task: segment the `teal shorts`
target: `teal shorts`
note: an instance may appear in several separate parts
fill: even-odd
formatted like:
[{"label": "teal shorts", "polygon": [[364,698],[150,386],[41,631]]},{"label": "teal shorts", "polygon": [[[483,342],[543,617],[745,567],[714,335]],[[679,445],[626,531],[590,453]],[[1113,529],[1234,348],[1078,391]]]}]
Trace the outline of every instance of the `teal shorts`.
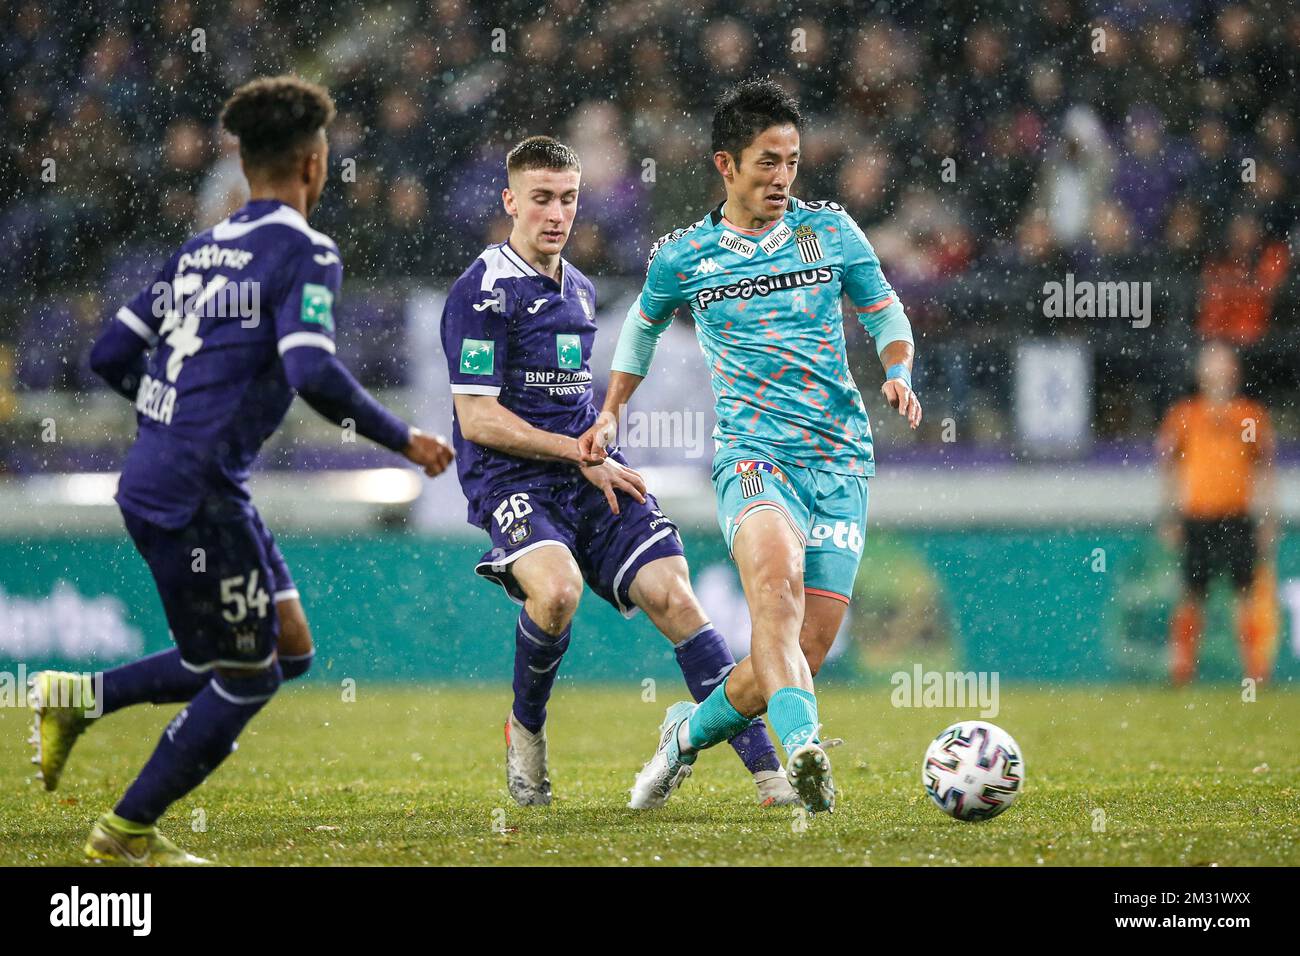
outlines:
[{"label": "teal shorts", "polygon": [[750,449],[724,449],[715,457],[712,477],[717,500],[719,524],[730,552],[739,526],[750,516],[762,510],[776,510],[786,518],[805,548],[804,576],[805,592],[849,602],[862,554],[866,526],[868,499],[868,479],[864,476],[838,474],[810,468],[784,466]]}]

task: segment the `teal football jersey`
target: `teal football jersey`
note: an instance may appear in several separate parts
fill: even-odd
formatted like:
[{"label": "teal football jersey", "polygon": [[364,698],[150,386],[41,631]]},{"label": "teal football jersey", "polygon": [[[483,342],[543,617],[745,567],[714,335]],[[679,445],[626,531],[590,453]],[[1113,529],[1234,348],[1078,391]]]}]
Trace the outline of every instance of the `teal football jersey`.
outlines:
[{"label": "teal football jersey", "polygon": [[698,339],[709,365],[718,423],[714,436],[720,451],[736,445],[770,455],[782,462],[843,474],[874,475],[872,432],[864,404],[848,367],[841,301],[846,295],[870,332],[874,316],[901,310],[867,238],[841,205],[833,202],[807,202],[792,198],[783,217],[761,230],[745,230],[726,221],[721,205],[701,221],[663,237],[652,247],[644,286],[635,308],[650,327],[665,325],[679,306],[688,306],[694,318]]}]

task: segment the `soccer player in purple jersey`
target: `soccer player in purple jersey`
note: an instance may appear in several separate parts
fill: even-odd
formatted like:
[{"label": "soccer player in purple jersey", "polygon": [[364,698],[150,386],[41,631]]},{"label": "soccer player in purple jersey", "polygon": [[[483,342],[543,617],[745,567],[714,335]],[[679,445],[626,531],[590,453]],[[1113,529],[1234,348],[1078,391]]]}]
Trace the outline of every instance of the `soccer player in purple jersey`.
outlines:
[{"label": "soccer player in purple jersey", "polygon": [[[515,223],[508,241],[487,248],[451,287],[440,327],[455,405],[453,437],[460,481],[469,503],[468,521],[490,533],[493,547],[476,566],[477,573],[500,584],[521,607],[515,635],[514,702],[506,724],[508,790],[519,805],[545,805],[551,801],[545,734],[546,708],[584,583],[627,617],[642,609],[673,645],[691,695],[702,700],[734,667],[733,657],[695,598],[677,529],[647,491],[643,480],[617,451],[599,465],[583,466],[576,439],[596,420],[589,363],[595,332],[595,288],[561,253],[576,215],[581,165],[571,148],[541,135],[520,142],[509,152],[503,204]],[[754,777],[763,806],[796,802],[762,720],[754,720],[729,739]]]},{"label": "soccer player in purple jersey", "polygon": [[98,818],[84,850],[92,860],[155,865],[201,862],[158,833],[156,822],[170,805],[198,786],[230,754],[241,731],[286,679],[303,674],[314,650],[300,599],[281,552],[251,502],[246,479],[260,447],[280,424],[296,392],[321,414],[408,458],[432,477],[444,471],[454,454],[445,440],[410,427],[373,399],[335,358],[333,305],[343,272],[335,242],[306,223],[324,188],[328,161],[326,130],[335,108],[326,90],[291,76],[256,79],[236,90],[222,111],[221,124],[237,138],[252,199],[230,218],[186,242],[164,265],[155,281],[116,313],[90,354],[93,369],[136,405],[139,432],[123,466],[117,498],[128,531],[155,578],[176,647],[104,673],[98,701],[77,708],[93,696],[88,677],[45,671],[34,677],[36,759],[47,790],[56,788],[73,743],[94,719],[132,704],[188,702],[166,729],[153,754],[113,811]]}]

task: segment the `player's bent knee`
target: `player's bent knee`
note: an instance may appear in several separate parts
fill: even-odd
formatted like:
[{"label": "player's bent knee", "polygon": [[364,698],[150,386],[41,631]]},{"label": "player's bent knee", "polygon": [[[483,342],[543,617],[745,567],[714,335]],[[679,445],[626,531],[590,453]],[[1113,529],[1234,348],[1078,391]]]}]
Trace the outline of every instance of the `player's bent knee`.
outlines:
[{"label": "player's bent knee", "polygon": [[536,594],[529,596],[535,611],[530,612],[538,624],[547,629],[554,629],[566,627],[575,614],[581,597],[582,589],[581,582],[573,582],[565,580],[556,580],[549,583]]},{"label": "player's bent knee", "polygon": [[776,570],[759,572],[749,584],[747,590],[751,597],[751,603],[770,614],[797,614],[802,616],[804,599],[802,585],[800,581]]}]

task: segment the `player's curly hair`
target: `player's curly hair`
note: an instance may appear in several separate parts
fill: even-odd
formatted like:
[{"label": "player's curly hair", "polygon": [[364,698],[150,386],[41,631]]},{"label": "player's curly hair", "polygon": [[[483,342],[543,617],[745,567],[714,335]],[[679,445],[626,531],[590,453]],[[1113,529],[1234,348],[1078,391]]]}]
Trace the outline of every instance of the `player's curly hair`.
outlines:
[{"label": "player's curly hair", "polygon": [[223,128],[238,138],[241,158],[246,165],[278,175],[290,172],[300,152],[335,116],[335,106],[327,90],[318,85],[294,76],[283,75],[255,79],[237,88],[223,107],[220,120]]},{"label": "player's curly hair", "polygon": [[568,146],[549,136],[537,135],[526,138],[511,148],[507,155],[506,164],[508,174],[534,169],[545,169],[558,170],[573,169],[581,172],[580,162],[575,152]]},{"label": "player's curly hair", "polygon": [[771,127],[789,124],[800,130],[803,121],[797,99],[771,79],[753,78],[739,83],[724,92],[715,105],[711,140],[712,152],[729,152],[739,166],[741,153],[762,131]]}]

